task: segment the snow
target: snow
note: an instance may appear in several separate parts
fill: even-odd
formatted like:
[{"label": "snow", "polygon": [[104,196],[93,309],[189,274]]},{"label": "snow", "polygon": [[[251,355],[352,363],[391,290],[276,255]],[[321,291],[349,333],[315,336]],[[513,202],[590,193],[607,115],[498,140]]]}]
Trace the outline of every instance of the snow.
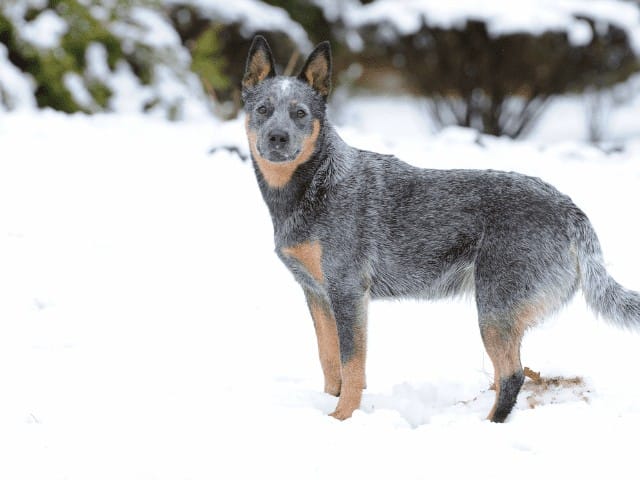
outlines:
[{"label": "snow", "polygon": [[47,5],[47,0],[23,0],[19,1],[5,1],[0,4],[0,11],[14,22],[14,24],[22,22],[25,15],[29,9],[44,9]]},{"label": "snow", "polygon": [[61,37],[67,32],[68,26],[66,22],[51,10],[46,10],[39,14],[32,22],[25,22],[24,26],[19,29],[20,36],[25,40],[42,49],[48,49],[53,48],[59,45]]},{"label": "snow", "polygon": [[83,78],[78,74],[74,72],[66,72],[63,79],[65,86],[71,94],[74,101],[83,107],[91,110],[95,110],[93,97],[91,95],[84,84]]},{"label": "snow", "polygon": [[113,22],[110,26],[111,31],[124,40],[124,46],[133,49],[139,44],[154,49],[151,54],[156,61],[153,67],[152,85],[143,86],[127,65],[121,62],[116,67],[116,71],[105,73],[106,54],[96,48],[91,52],[87,52],[89,63],[89,72],[100,75],[101,80],[110,86],[115,95],[109,106],[116,111],[131,111],[130,99],[135,98],[135,109],[140,112],[149,101],[157,101],[153,109],[156,113],[171,117],[173,112],[178,119],[205,116],[209,113],[206,102],[206,97],[197,77],[190,69],[191,58],[187,48],[181,44],[180,37],[167,20],[158,12],[150,8],[134,7],[130,12],[133,23],[121,21]]},{"label": "snow", "polygon": [[[109,68],[107,61],[107,51],[103,44],[94,42],[88,46],[85,56],[87,65],[85,72],[88,79],[102,82],[110,88],[112,92],[108,105],[109,110],[123,114],[134,114],[143,111],[146,104],[153,101],[153,87],[141,83],[132,70],[129,64],[123,61],[118,62],[113,73]],[[174,82],[162,86],[164,90],[176,89]],[[195,103],[202,107],[200,101]]]},{"label": "snow", "polygon": [[468,20],[478,20],[486,22],[489,32],[494,35],[527,32],[538,35],[551,30],[567,31],[571,42],[578,46],[587,44],[592,38],[591,29],[587,22],[575,17],[585,16],[616,25],[627,32],[636,51],[640,52],[640,12],[634,3],[618,0],[522,0],[515,2],[508,0],[493,0],[489,2],[479,2],[475,0],[458,0],[454,2],[444,2],[437,0],[378,0],[364,5],[356,0],[349,0],[342,2],[335,0],[314,0],[323,10],[328,19],[342,18],[348,28],[356,28],[365,25],[387,23],[392,25],[401,33],[405,35],[415,33],[424,22],[431,27],[450,28],[463,25]]},{"label": "snow", "polygon": [[285,9],[266,4],[255,0],[238,0],[222,2],[218,0],[163,0],[166,5],[187,5],[195,7],[201,14],[215,22],[227,24],[239,23],[241,27],[241,32],[245,37],[250,38],[255,34],[262,31],[278,31],[286,34],[296,43],[303,53],[311,52],[312,45],[307,34],[300,24],[292,20],[289,14]]},{"label": "snow", "polygon": [[[0,479],[83,479],[340,478],[529,478],[599,476],[624,479],[636,477],[635,441],[640,426],[639,335],[612,328],[588,312],[580,295],[567,308],[524,337],[523,363],[545,376],[582,377],[585,383],[544,391],[524,390],[507,424],[495,425],[484,420],[493,402],[491,363],[482,348],[472,300],[421,302],[413,301],[372,302],[370,309],[367,384],[361,410],[344,423],[328,417],[337,400],[323,393],[314,333],[301,290],[273,252],[272,228],[250,165],[223,148],[209,154],[211,147],[232,146],[247,154],[242,118],[226,123],[208,117],[177,123],[133,114],[68,116],[51,112],[16,111],[0,116],[0,349]],[[637,216],[640,136],[625,138],[622,150],[608,154],[580,140],[581,115],[568,115],[569,104],[543,118],[548,130],[575,132],[558,142],[538,128],[526,142],[489,137],[458,127],[431,134],[420,104],[408,97],[380,99],[360,98],[330,109],[340,132],[351,145],[395,154],[414,164],[438,168],[500,168],[540,176],[571,196],[589,215],[600,237],[610,272],[625,286],[640,289]]]},{"label": "snow", "polygon": [[8,58],[8,51],[5,45],[0,44],[0,77],[3,81],[0,85],[0,110],[9,109],[15,109],[34,108],[36,104],[33,93],[35,88],[33,79],[28,75],[23,73],[10,62]]},{"label": "snow", "polygon": [[109,25],[110,30],[119,38],[126,39],[131,49],[136,43],[147,46],[159,51],[163,51],[167,54],[178,57],[179,61],[185,62],[189,62],[189,58],[187,49],[182,47],[180,38],[178,34],[172,27],[167,19],[163,17],[161,13],[150,8],[136,7],[132,7],[129,13],[129,17],[125,19],[112,22]]},{"label": "snow", "polygon": [[85,53],[86,67],[85,72],[88,77],[93,80],[101,80],[106,81],[110,74],[107,58],[108,58],[107,50],[103,44],[97,42],[93,42],[88,45]]}]

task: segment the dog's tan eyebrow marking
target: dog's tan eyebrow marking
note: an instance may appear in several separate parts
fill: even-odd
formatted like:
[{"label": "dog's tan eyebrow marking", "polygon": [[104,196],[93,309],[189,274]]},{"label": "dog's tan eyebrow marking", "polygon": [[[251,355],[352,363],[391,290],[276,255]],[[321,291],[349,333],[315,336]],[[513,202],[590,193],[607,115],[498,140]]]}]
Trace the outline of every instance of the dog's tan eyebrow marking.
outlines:
[{"label": "dog's tan eyebrow marking", "polygon": [[316,241],[305,242],[288,247],[282,248],[282,253],[295,259],[302,264],[312,277],[318,282],[323,283],[324,279],[324,275],[322,267],[322,246],[320,242],[316,240]]},{"label": "dog's tan eyebrow marking", "polygon": [[269,186],[273,188],[282,188],[289,182],[298,166],[306,162],[311,156],[315,149],[315,145],[320,132],[320,122],[317,118],[313,122],[313,126],[311,134],[304,139],[299,155],[293,160],[286,162],[272,162],[261,156],[257,149],[257,133],[253,130],[249,128],[250,116],[247,114],[245,125],[249,142],[250,149],[262,175]]}]

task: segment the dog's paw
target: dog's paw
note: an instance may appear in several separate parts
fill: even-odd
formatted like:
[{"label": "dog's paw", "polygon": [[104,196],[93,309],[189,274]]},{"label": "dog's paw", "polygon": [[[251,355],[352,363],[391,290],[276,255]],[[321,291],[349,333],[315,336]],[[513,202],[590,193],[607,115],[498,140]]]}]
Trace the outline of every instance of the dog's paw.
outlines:
[{"label": "dog's paw", "polygon": [[348,385],[345,387],[344,383],[335,411],[329,415],[339,420],[344,420],[351,417],[354,411],[360,406],[362,395],[362,386]]},{"label": "dog's paw", "polygon": [[329,415],[341,421],[350,418],[355,410],[359,407],[360,401],[345,401],[341,398],[336,407],[335,411],[330,414]]},{"label": "dog's paw", "polygon": [[354,409],[350,409],[340,408],[340,406],[338,406],[335,411],[328,415],[341,421],[345,420],[351,417],[355,408]]}]

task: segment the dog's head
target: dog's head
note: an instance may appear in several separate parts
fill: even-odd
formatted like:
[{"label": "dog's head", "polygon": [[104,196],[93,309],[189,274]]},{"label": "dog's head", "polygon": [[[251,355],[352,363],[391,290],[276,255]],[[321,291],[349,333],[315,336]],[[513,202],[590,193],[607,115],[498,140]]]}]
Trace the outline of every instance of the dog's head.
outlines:
[{"label": "dog's head", "polygon": [[276,74],[272,51],[263,36],[256,36],[251,46],[242,83],[242,92],[248,137],[253,156],[271,164],[303,164],[312,154],[324,120],[326,108],[326,100],[331,87],[331,51],[329,42],[320,43],[309,56],[300,74],[296,77],[280,76]]}]

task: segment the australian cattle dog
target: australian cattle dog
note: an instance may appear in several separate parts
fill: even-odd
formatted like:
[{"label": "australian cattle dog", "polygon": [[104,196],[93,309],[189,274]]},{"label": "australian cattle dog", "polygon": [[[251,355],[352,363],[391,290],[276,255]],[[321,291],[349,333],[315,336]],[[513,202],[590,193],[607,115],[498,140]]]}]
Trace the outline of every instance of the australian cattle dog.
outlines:
[{"label": "australian cattle dog", "polygon": [[331,87],[331,52],[329,42],[320,43],[312,52],[297,77],[277,76],[271,49],[263,37],[256,36],[249,51],[242,87],[248,140],[257,181],[272,218],[276,253],[291,271],[304,292],[315,327],[326,392],[340,397],[332,416],[341,420],[350,417],[360,404],[365,378],[368,299],[397,297],[440,298],[469,293],[475,298],[482,341],[494,366],[496,398],[488,419],[502,423],[511,411],[525,378],[519,355],[523,332],[565,304],[580,287],[591,310],[621,326],[640,326],[640,295],[619,285],[605,270],[598,239],[586,215],[566,196],[542,180],[516,173],[487,170],[439,170],[415,168],[392,156],[352,148],[341,139],[327,117],[326,103]]}]

